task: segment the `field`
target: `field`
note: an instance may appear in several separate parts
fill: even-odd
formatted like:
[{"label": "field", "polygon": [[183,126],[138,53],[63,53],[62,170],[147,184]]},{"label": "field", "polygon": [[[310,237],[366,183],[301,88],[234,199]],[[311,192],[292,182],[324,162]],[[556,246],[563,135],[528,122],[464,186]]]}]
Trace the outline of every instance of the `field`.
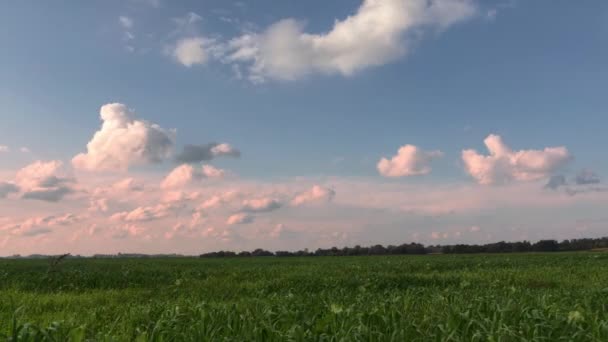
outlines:
[{"label": "field", "polygon": [[0,335],[9,340],[182,341],[309,341],[608,341],[608,254],[599,252],[531,254],[275,258],[271,257],[216,259],[69,259],[52,268],[47,260],[0,260]]}]

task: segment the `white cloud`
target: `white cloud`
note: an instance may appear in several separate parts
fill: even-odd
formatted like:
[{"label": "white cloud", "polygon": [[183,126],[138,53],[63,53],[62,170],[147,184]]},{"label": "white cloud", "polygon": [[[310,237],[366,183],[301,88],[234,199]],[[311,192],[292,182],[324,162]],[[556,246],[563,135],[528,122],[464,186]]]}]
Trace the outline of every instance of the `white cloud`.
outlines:
[{"label": "white cloud", "polygon": [[542,179],[550,177],[552,173],[571,160],[571,155],[565,147],[548,147],[542,150],[528,150],[512,151],[502,140],[500,136],[492,134],[483,140],[490,154],[487,156],[479,154],[477,151],[470,149],[462,151],[462,159],[465,165],[466,171],[482,185],[506,183],[512,181],[530,181]]},{"label": "white cloud", "polygon": [[25,153],[29,153],[32,151],[28,148],[26,147],[22,147],[18,150],[20,150],[20,152]]},{"label": "white cloud", "polygon": [[231,216],[227,219],[226,224],[230,225],[243,224],[248,224],[254,222],[255,217],[249,214],[243,213],[238,213]]},{"label": "white cloud", "polygon": [[219,178],[224,177],[225,171],[214,167],[210,165],[203,165],[200,170],[189,164],[184,164],[177,167],[169,173],[161,183],[161,188],[166,189],[181,187],[191,184],[192,182],[200,180],[204,178]]},{"label": "white cloud", "polygon": [[133,21],[130,17],[124,16],[119,16],[119,23],[126,29],[131,29],[133,26]]},{"label": "white cloud", "polygon": [[335,195],[335,191],[332,189],[316,185],[315,184],[312,188],[306,191],[299,194],[291,200],[291,205],[296,206],[303,205],[309,203],[329,202],[333,199]]},{"label": "white cloud", "polygon": [[166,130],[155,124],[142,120],[137,119],[135,113],[129,109],[125,104],[114,103],[101,106],[100,115],[103,122],[101,129],[97,131],[87,146],[87,152],[76,155],[72,160],[73,167],[92,171],[115,170],[127,170],[130,166],[153,163],[158,163],[169,157],[173,148],[174,132]]},{"label": "white cloud", "polygon": [[406,54],[409,50],[411,43],[419,34],[422,28],[441,30],[472,17],[477,10],[472,0],[364,0],[355,14],[342,20],[337,20],[329,32],[314,34],[304,32],[304,23],[291,19],[284,19],[272,25],[261,33],[245,34],[230,41],[227,45],[226,61],[249,64],[250,79],[256,83],[268,78],[279,80],[294,80],[312,73],[351,75],[363,69],[388,63]]},{"label": "white cloud", "polygon": [[170,172],[166,177],[161,184],[161,188],[166,189],[170,188],[183,187],[191,182],[196,179],[200,179],[201,175],[197,173],[194,167],[188,164],[184,164],[177,167]]},{"label": "white cloud", "polygon": [[0,153],[3,153],[10,152],[10,148],[8,146],[4,145],[0,145]]},{"label": "white cloud", "polygon": [[393,156],[390,160],[386,158],[382,158],[377,164],[377,168],[380,174],[386,177],[398,177],[430,174],[431,170],[430,164],[432,160],[443,156],[442,151],[424,151],[416,146],[407,144],[401,147],[398,151],[397,155]]},{"label": "white cloud", "polygon": [[204,64],[208,61],[210,53],[213,48],[212,46],[214,41],[203,37],[198,36],[196,37],[184,38],[177,41],[172,50],[172,56],[177,62],[187,67],[191,67],[194,65],[200,65]]},{"label": "white cloud", "polygon": [[202,174],[207,178],[220,178],[224,176],[225,175],[225,171],[221,169],[216,168],[210,165],[203,165],[202,168]]}]

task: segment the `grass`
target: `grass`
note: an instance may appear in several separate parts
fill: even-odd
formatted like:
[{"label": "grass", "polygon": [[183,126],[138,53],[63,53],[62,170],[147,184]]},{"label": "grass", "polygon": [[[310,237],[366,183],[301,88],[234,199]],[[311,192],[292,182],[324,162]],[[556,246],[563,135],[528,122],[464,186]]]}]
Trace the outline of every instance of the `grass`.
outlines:
[{"label": "grass", "polygon": [[0,335],[9,340],[30,341],[83,341],[87,340],[104,341],[382,341],[608,341],[608,253],[579,253],[341,257],[197,259],[68,259],[50,270],[47,260],[0,260]]}]

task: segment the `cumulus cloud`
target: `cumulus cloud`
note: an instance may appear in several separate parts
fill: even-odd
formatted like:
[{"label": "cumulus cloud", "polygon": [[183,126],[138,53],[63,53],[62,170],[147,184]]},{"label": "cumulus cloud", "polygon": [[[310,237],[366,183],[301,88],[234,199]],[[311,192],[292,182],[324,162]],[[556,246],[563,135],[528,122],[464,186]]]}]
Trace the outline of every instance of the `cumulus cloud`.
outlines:
[{"label": "cumulus cloud", "polygon": [[144,190],[144,183],[133,178],[126,178],[122,180],[115,183],[111,186],[111,189],[116,191],[135,192],[140,192]]},{"label": "cumulus cloud", "polygon": [[81,220],[82,217],[72,214],[63,214],[65,215],[55,216],[54,215],[42,217],[29,218],[21,222],[7,224],[1,227],[0,226],[0,231],[6,231],[11,234],[21,236],[27,236],[29,237],[51,233],[53,227],[60,226],[69,226]]},{"label": "cumulus cloud", "polygon": [[377,165],[377,169],[382,176],[389,177],[400,177],[430,174],[431,170],[430,164],[432,160],[443,156],[442,151],[424,151],[416,146],[407,144],[401,147],[398,151],[397,155],[393,156],[390,160],[386,158],[382,158]]},{"label": "cumulus cloud", "polygon": [[209,58],[209,54],[207,50],[209,46],[214,41],[201,37],[192,37],[188,38],[185,38],[178,40],[173,48],[172,55],[177,62],[187,67],[192,67],[190,66],[205,64]]},{"label": "cumulus cloud", "polygon": [[311,189],[301,193],[294,197],[291,202],[291,205],[298,206],[310,203],[330,202],[335,196],[335,191],[329,188],[320,186],[315,184]]},{"label": "cumulus cloud", "polygon": [[266,79],[287,80],[295,80],[312,73],[351,75],[363,69],[388,63],[408,53],[412,41],[419,36],[422,29],[443,30],[474,15],[477,9],[472,0],[364,0],[356,13],[342,20],[337,20],[330,31],[317,34],[305,32],[303,23],[294,19],[284,19],[268,27],[264,32],[245,34],[230,41],[226,48],[227,52],[226,61],[247,64],[249,70],[249,78],[256,83]]},{"label": "cumulus cloud", "polygon": [[154,206],[145,206],[139,207],[131,211],[126,211],[117,213],[111,216],[112,220],[128,222],[140,222],[151,221],[165,218],[174,213],[176,209],[180,207],[175,205],[166,203],[162,203]]},{"label": "cumulus cloud", "polygon": [[276,210],[282,207],[282,203],[276,199],[268,198],[258,198],[254,199],[249,199],[244,201],[243,204],[242,211],[249,212],[268,212]]},{"label": "cumulus cloud", "polygon": [[20,189],[19,188],[18,186],[12,183],[6,182],[0,182],[0,199],[2,198],[6,198],[9,194],[14,193],[18,193]]},{"label": "cumulus cloud", "polygon": [[565,147],[548,147],[542,150],[527,150],[513,151],[503,142],[500,136],[492,134],[483,140],[490,154],[486,156],[479,153],[475,150],[470,149],[462,151],[462,159],[464,163],[466,171],[482,185],[505,183],[512,181],[532,181],[547,178],[558,169],[572,159],[571,155]]},{"label": "cumulus cloud", "polygon": [[219,178],[224,177],[225,171],[214,167],[210,165],[203,165],[201,169],[197,169],[193,166],[188,164],[184,164],[177,167],[169,173],[161,183],[161,188],[166,189],[181,187],[188,185],[195,181],[205,178]]},{"label": "cumulus cloud", "polygon": [[240,195],[237,191],[230,190],[232,191],[227,191],[218,195],[215,195],[207,199],[200,204],[197,208],[197,210],[205,210],[219,207],[233,200]]},{"label": "cumulus cloud", "polygon": [[74,191],[72,184],[76,181],[67,175],[63,169],[63,162],[54,160],[47,162],[37,161],[23,168],[16,174],[15,181],[22,191],[22,198],[46,201],[51,202],[55,202],[59,201]]},{"label": "cumulus cloud", "polygon": [[174,132],[166,130],[155,124],[143,120],[137,119],[135,113],[122,103],[112,103],[101,106],[100,116],[103,123],[101,129],[97,131],[87,146],[87,152],[76,155],[72,160],[73,167],[93,171],[105,171],[127,170],[130,166],[154,163],[158,163],[169,157],[173,148]]},{"label": "cumulus cloud", "polygon": [[252,215],[245,213],[238,213],[233,215],[232,215],[227,219],[226,224],[230,225],[243,224],[249,224],[254,222],[255,217]]},{"label": "cumulus cloud", "polygon": [[239,150],[226,143],[208,143],[210,144],[196,145],[185,145],[181,153],[179,153],[175,158],[178,163],[194,163],[211,160],[217,157],[225,156],[238,158],[241,154]]}]

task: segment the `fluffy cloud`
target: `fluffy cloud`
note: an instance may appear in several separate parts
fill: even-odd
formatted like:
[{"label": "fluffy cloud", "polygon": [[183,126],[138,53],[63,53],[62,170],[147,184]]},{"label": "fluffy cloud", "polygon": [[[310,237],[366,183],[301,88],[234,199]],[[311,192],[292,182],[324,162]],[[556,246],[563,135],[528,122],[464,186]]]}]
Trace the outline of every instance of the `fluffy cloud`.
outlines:
[{"label": "fluffy cloud", "polygon": [[238,213],[231,216],[227,219],[226,224],[231,225],[242,224],[246,224],[253,223],[255,218],[255,217],[249,214],[243,213]]},{"label": "fluffy cloud", "polygon": [[0,145],[0,153],[2,153],[9,152],[10,150],[10,148],[8,146],[4,145]]},{"label": "fluffy cloud", "polygon": [[65,215],[57,216],[51,215],[51,216],[31,218],[25,220],[21,222],[8,224],[0,227],[0,231],[6,231],[13,235],[24,236],[36,236],[51,233],[53,227],[60,226],[69,226],[81,220],[82,217],[72,214],[63,214]]},{"label": "fluffy cloud", "polygon": [[547,178],[556,170],[571,160],[571,155],[565,147],[548,147],[543,150],[528,150],[512,151],[502,140],[500,136],[492,134],[483,140],[490,154],[487,156],[479,154],[477,151],[470,149],[462,151],[462,159],[464,163],[466,171],[481,184],[488,185],[486,184],[506,183],[514,180],[521,181],[529,181]]},{"label": "fluffy cloud", "polygon": [[125,104],[113,103],[101,106],[100,116],[103,123],[101,129],[97,131],[87,146],[87,152],[79,154],[72,159],[73,166],[77,168],[94,171],[109,170],[127,170],[131,165],[158,163],[169,157],[173,147],[174,132],[166,130],[155,124],[142,120],[137,119],[135,113],[129,109]]},{"label": "fluffy cloud", "polygon": [[249,199],[244,201],[243,204],[242,211],[249,212],[268,212],[276,210],[282,207],[282,203],[276,199],[268,198],[259,198],[255,199]]},{"label": "fluffy cloud", "polygon": [[181,153],[176,156],[176,161],[180,163],[194,163],[211,160],[217,157],[226,156],[238,158],[241,154],[239,150],[226,143],[208,143],[210,144],[198,145],[185,145]]},{"label": "fluffy cloud", "polygon": [[139,207],[131,211],[120,212],[111,216],[111,220],[115,220],[127,222],[140,222],[151,221],[160,219],[165,218],[175,211],[175,210],[180,208],[179,207],[171,204],[164,203],[152,206]]},{"label": "fluffy cloud", "polygon": [[291,205],[296,206],[303,205],[308,203],[329,202],[335,197],[335,191],[332,189],[316,185],[315,184],[312,188],[295,196],[291,202]]},{"label": "fluffy cloud", "polygon": [[294,80],[312,73],[351,75],[358,71],[371,67],[385,64],[406,54],[411,42],[425,28],[441,30],[471,17],[477,12],[472,0],[364,0],[355,14],[343,20],[336,21],[329,32],[314,34],[304,32],[304,24],[293,19],[284,19],[272,25],[261,33],[246,34],[236,38],[228,43],[226,60],[230,62],[244,63],[249,66],[250,79],[255,82],[263,81],[267,78],[281,80]]},{"label": "fluffy cloud", "polygon": [[227,191],[221,194],[212,196],[201,203],[197,208],[197,210],[205,210],[219,207],[233,200],[239,196],[239,193],[236,191]]},{"label": "fluffy cloud", "polygon": [[123,28],[128,29],[132,28],[133,26],[133,21],[130,17],[124,16],[119,16],[119,22]]},{"label": "fluffy cloud", "polygon": [[203,165],[200,170],[191,165],[184,164],[177,167],[169,173],[161,183],[161,188],[166,189],[181,187],[185,186],[195,181],[205,178],[219,178],[224,176],[225,172],[224,170],[218,169],[210,165]]},{"label": "fluffy cloud", "polygon": [[401,147],[398,151],[397,155],[393,156],[390,160],[386,158],[382,158],[377,164],[377,168],[380,174],[386,177],[398,177],[430,174],[431,170],[430,164],[433,159],[443,156],[442,151],[424,151],[416,146],[407,144]]},{"label": "fluffy cloud", "polygon": [[68,194],[74,192],[72,185],[75,181],[74,179],[66,176],[63,170],[63,163],[60,161],[51,161],[47,162],[37,161],[20,170],[16,175],[15,181],[21,189],[23,193],[21,198],[46,201],[51,202],[56,202],[62,199]]},{"label": "fluffy cloud", "polygon": [[122,180],[115,183],[111,186],[111,190],[129,192],[140,192],[144,190],[144,183],[133,178],[126,178]]},{"label": "fluffy cloud", "polygon": [[6,182],[0,182],[0,200],[1,198],[5,198],[11,193],[16,193],[20,191],[19,187],[12,183]]},{"label": "fluffy cloud", "polygon": [[192,37],[178,40],[173,48],[172,55],[177,62],[187,67],[189,67],[206,63],[209,57],[208,55],[207,48],[214,41],[201,37]]}]

